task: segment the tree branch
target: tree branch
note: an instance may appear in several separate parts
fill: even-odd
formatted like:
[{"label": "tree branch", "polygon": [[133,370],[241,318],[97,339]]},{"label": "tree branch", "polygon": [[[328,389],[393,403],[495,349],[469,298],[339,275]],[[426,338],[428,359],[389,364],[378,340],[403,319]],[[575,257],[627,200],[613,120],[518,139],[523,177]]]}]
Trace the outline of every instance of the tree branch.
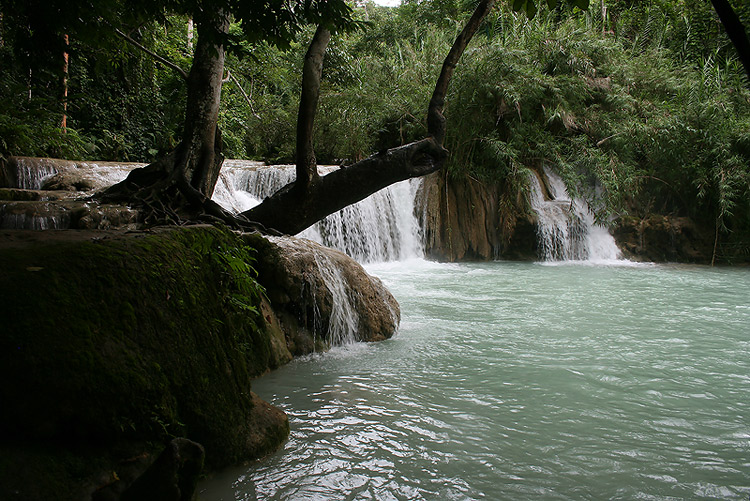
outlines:
[{"label": "tree branch", "polygon": [[242,213],[240,217],[286,234],[299,233],[325,217],[394,183],[434,172],[441,168],[448,154],[443,145],[445,134],[445,119],[442,114],[446,93],[455,67],[469,42],[494,4],[494,0],[482,0],[458,37],[445,60],[428,109],[428,130],[430,137],[371,156],[351,166],[340,169],[322,177],[318,176],[312,142],[312,128],[318,100],[323,56],[331,34],[320,26],[308,50],[303,71],[303,87],[297,129],[297,179],[283,188],[254,208]]},{"label": "tree branch", "polygon": [[466,25],[456,39],[444,62],[429,104],[427,121],[428,133],[442,146],[445,136],[446,130],[445,118],[443,112],[448,87],[456,66],[465,49],[484,19],[493,7],[495,0],[482,0],[478,5]]},{"label": "tree branch", "polygon": [[174,63],[157,54],[144,46],[117,28],[113,28],[116,34],[129,43],[151,56],[162,64],[176,71],[183,79],[187,81],[188,75],[186,71]]},{"label": "tree branch", "polygon": [[303,68],[302,87],[297,124],[296,141],[296,183],[301,186],[307,186],[318,178],[316,159],[313,144],[313,127],[318,105],[323,60],[327,46],[331,37],[330,31],[321,25],[317,29],[306,54]]},{"label": "tree branch", "polygon": [[[238,88],[241,93],[248,104],[252,113],[256,118],[260,119],[260,116],[255,112],[253,104],[250,96],[246,92],[236,77],[229,71],[229,76]],[[252,94],[252,87],[251,92]]]},{"label": "tree branch", "polygon": [[738,54],[747,75],[750,79],[750,43],[744,26],[734,10],[728,0],[711,0],[711,2]]},{"label": "tree branch", "polygon": [[295,183],[289,184],[257,206],[241,214],[242,218],[286,234],[297,234],[327,216],[363,199],[385,187],[400,181],[425,175],[440,169],[449,153],[431,137],[373,155],[351,166],[339,169],[319,178],[319,181],[302,189]]}]

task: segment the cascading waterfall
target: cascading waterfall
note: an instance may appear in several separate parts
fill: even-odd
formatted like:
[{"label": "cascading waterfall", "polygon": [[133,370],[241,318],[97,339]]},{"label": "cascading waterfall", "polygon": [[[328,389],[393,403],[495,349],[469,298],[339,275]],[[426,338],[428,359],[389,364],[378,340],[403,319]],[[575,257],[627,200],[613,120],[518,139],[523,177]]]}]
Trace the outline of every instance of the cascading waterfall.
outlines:
[{"label": "cascading waterfall", "polygon": [[316,251],[315,260],[323,279],[332,296],[333,306],[329,322],[327,338],[332,346],[339,346],[354,343],[356,340],[354,335],[358,328],[358,317],[355,311],[348,293],[348,289],[341,274],[341,270],[324,254]]},{"label": "cascading waterfall", "polygon": [[38,190],[42,188],[43,182],[58,173],[56,168],[50,165],[33,163],[24,158],[19,158],[17,162],[16,179],[17,177],[16,188]]},{"label": "cascading waterfall", "polygon": [[[397,183],[335,213],[303,232],[299,236],[342,251],[361,263],[400,260],[423,255],[420,235],[421,231],[414,212],[414,203],[419,180]],[[225,162],[212,199],[229,210],[239,212],[249,209],[295,179],[295,167],[290,165],[268,167],[256,162],[231,160]],[[333,304],[326,337],[333,347],[354,343],[358,325],[358,318],[339,268],[324,253],[314,252],[315,260],[326,286],[331,294]],[[320,174],[325,175],[339,167],[320,167]],[[305,245],[303,240],[299,240],[293,245]]]},{"label": "cascading waterfall", "polygon": [[616,260],[620,258],[620,252],[615,243],[614,239],[605,228],[595,223],[594,218],[583,201],[569,198],[564,182],[555,172],[545,168],[544,174],[551,199],[545,198],[541,181],[535,173],[530,176],[531,191],[530,196],[531,205],[538,217],[537,232],[541,258],[545,261],[559,261],[580,260],[599,261]]},{"label": "cascading waterfall", "polygon": [[[65,161],[41,158],[14,157],[15,170],[11,175],[11,187],[30,190],[44,190],[46,182],[58,174],[71,173],[85,180],[92,190],[105,188],[123,180],[133,168],[146,164],[106,162],[83,162]],[[71,218],[68,209],[54,210],[49,206],[33,206],[19,201],[14,209],[0,205],[0,229],[51,230],[70,228]],[[68,200],[73,200],[80,195],[87,196],[91,191],[65,195]]]},{"label": "cascading waterfall", "polygon": [[[420,227],[414,212],[414,201],[420,180],[412,180],[395,184],[372,195],[368,198],[334,213],[299,235],[322,244],[342,251],[361,263],[391,261],[423,256]],[[226,161],[214,194],[214,200],[229,210],[240,212],[252,207],[295,179],[295,166],[281,166],[265,167],[257,162],[237,161]],[[339,167],[320,167],[321,174],[325,175]]]}]

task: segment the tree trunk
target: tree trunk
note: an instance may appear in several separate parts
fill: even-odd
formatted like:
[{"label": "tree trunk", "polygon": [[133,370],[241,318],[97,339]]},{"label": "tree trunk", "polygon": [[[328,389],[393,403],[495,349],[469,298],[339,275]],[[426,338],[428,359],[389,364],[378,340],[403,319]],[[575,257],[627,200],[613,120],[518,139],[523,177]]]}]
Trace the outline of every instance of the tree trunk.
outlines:
[{"label": "tree trunk", "polygon": [[67,50],[69,46],[69,36],[65,33],[64,38],[66,49],[63,53],[62,84],[62,101],[63,111],[61,125],[63,132],[66,132],[67,128],[67,119],[68,97],[69,60],[69,54]]},{"label": "tree trunk", "polygon": [[[325,176],[318,178],[312,146],[312,124],[317,103],[320,80],[320,73],[303,73],[303,101],[300,106],[297,141],[297,178],[295,182],[286,186],[254,208],[242,213],[241,217],[269,229],[288,234],[297,234],[327,216],[372,194],[396,182],[428,174],[441,168],[448,154],[443,145],[446,128],[443,108],[448,87],[455,68],[467,45],[494,4],[494,0],[482,0],[457,38],[445,60],[428,108],[428,131],[430,137],[371,156],[351,166],[340,169]],[[309,69],[319,68],[327,41],[319,28],[308,52],[305,65],[317,65]],[[304,101],[307,85],[314,85],[316,89],[308,89],[309,98],[316,102]]]},{"label": "tree trunk", "polygon": [[[149,208],[160,207],[174,216],[176,210],[188,206],[203,211],[208,207],[221,219],[228,219],[228,215],[209,200],[215,187],[223,161],[221,137],[217,126],[225,58],[224,37],[228,32],[230,18],[224,13],[206,14],[195,18],[198,36],[192,65],[187,78],[187,100],[182,140],[175,150],[161,157],[146,167],[132,171],[126,179],[105,191],[101,198],[108,201],[144,202]],[[156,219],[162,219],[165,214],[155,214]]]},{"label": "tree trunk", "polygon": [[317,170],[316,158],[313,145],[313,133],[314,121],[318,105],[323,62],[326,49],[331,37],[330,31],[319,25],[306,54],[303,68],[302,87],[297,124],[296,143],[297,148],[296,155],[296,183],[303,188],[317,181],[319,177]]},{"label": "tree trunk", "polygon": [[730,39],[735,47],[748,77],[750,79],[750,43],[744,26],[734,10],[728,0],[710,0],[721,21]]},{"label": "tree trunk", "polygon": [[224,42],[216,38],[228,33],[229,20],[227,15],[221,14],[218,19],[198,20],[197,25],[198,38],[195,48],[195,53],[187,84],[187,101],[182,143],[178,149],[178,164],[191,186],[208,198],[212,196],[223,160],[221,152],[221,141],[217,126],[225,57]]}]

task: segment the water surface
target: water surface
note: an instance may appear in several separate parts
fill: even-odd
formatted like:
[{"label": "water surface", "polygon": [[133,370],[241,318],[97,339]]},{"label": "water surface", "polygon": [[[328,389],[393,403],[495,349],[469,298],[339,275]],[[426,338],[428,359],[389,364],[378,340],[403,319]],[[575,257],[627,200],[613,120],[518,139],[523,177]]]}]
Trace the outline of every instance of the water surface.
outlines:
[{"label": "water surface", "polygon": [[202,485],[201,500],[260,499],[679,499],[692,498],[747,499],[750,494],[750,270],[678,266],[595,266],[579,264],[549,265],[524,263],[438,264],[418,260],[368,266],[368,271],[381,277],[402,305],[401,331],[390,341],[345,347],[300,359],[254,383],[254,391],[289,414],[292,434],[282,450],[269,458],[223,473]]}]

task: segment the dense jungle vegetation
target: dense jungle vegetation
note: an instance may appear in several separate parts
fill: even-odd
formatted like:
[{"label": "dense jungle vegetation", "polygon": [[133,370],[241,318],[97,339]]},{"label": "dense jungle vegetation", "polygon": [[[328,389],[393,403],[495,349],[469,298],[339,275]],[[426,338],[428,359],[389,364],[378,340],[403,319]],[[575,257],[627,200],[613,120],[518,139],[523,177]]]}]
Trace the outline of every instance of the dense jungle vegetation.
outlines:
[{"label": "dense jungle vegetation", "polygon": [[[750,94],[742,66],[710,3],[679,0],[594,0],[587,12],[562,4],[551,11],[542,5],[533,20],[504,4],[494,10],[463,57],[450,88],[445,111],[448,122],[449,175],[498,182],[517,191],[526,185],[529,168],[552,166],[562,174],[572,190],[582,190],[602,221],[624,212],[639,217],[652,213],[688,216],[720,233],[722,242],[750,247]],[[127,42],[95,48],[70,39],[68,73],[64,73],[63,53],[56,58],[39,57],[33,49],[34,36],[17,36],[23,29],[6,18],[0,20],[0,154],[147,162],[178,143],[184,104],[184,82],[177,73]],[[445,54],[474,4],[466,0],[408,0],[396,9],[363,2],[356,11],[364,27],[334,36],[326,55],[315,141],[319,163],[347,163],[361,159],[372,152],[425,137],[427,103]],[[292,163],[301,69],[311,30],[287,51],[264,43],[247,43],[228,57],[220,121],[226,157]],[[135,28],[128,34],[144,47],[185,68],[194,42],[187,17],[169,16]],[[732,2],[744,24],[750,26],[750,4]]]}]

